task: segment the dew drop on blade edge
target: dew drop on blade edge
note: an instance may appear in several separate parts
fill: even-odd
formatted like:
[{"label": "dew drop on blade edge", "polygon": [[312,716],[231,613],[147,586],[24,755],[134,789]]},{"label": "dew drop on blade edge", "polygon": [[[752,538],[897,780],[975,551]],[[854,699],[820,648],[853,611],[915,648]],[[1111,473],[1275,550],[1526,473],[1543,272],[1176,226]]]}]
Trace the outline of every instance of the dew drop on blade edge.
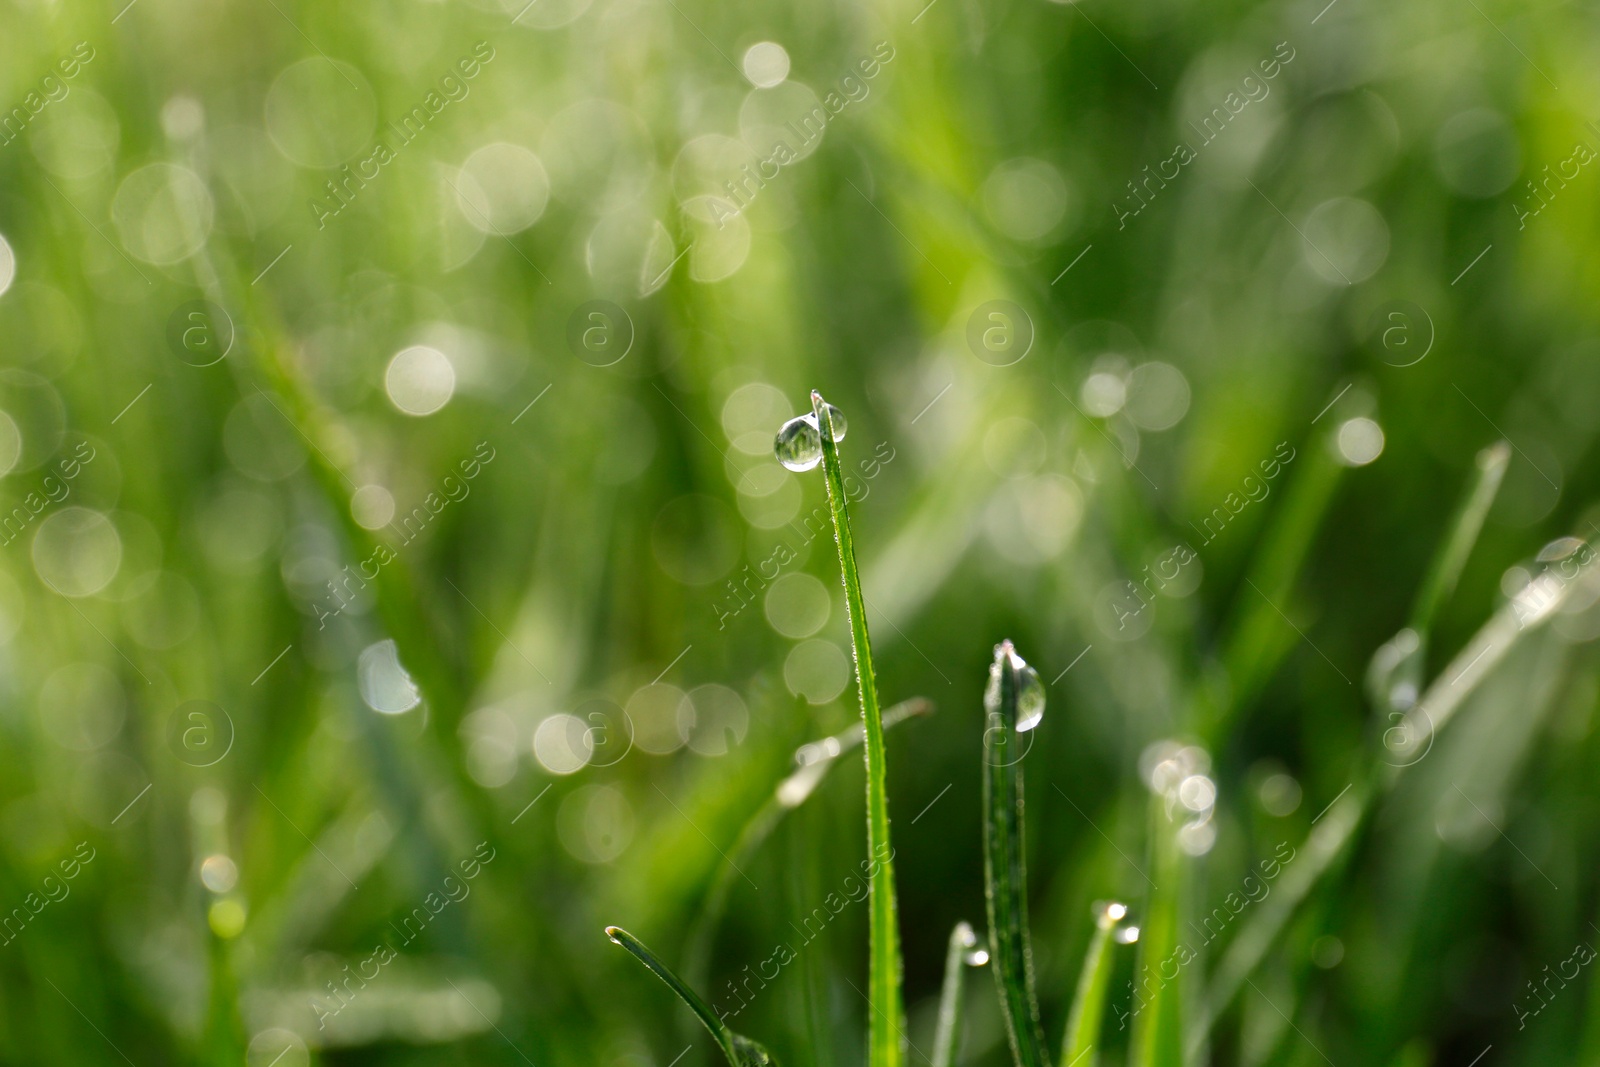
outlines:
[{"label": "dew drop on blade edge", "polygon": [[[775,457],[790,471],[806,471],[816,466],[822,459],[821,434],[814,414],[805,414],[786,421],[776,435],[774,446]],[[836,443],[844,439],[847,426],[845,415],[832,405],[827,405],[833,429],[833,438]]]}]

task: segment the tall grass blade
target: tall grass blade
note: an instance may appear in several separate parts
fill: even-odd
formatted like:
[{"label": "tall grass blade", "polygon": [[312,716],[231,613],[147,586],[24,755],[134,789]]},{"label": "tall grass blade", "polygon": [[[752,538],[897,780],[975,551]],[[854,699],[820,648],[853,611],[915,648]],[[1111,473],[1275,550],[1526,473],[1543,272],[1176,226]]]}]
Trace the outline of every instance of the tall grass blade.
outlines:
[{"label": "tall grass blade", "polygon": [[846,494],[831,413],[819,392],[812,391],[813,411],[820,433],[828,495],[845,590],[862,715],[866,769],[868,848],[872,864],[869,884],[870,914],[869,1028],[868,1067],[902,1067],[901,1043],[904,1027],[900,993],[901,963],[887,801],[887,773],[882,721],[876,689],[863,595],[849,522]]},{"label": "tall grass blade", "polygon": [[961,1038],[963,1018],[964,971],[968,965],[980,965],[988,957],[980,950],[976,950],[977,937],[969,924],[961,920],[953,929],[949,939],[940,999],[932,1063],[932,1067],[953,1067]]},{"label": "tall grass blade", "polygon": [[1496,496],[1509,464],[1511,451],[1507,442],[1499,441],[1479,452],[1476,458],[1477,476],[1460,503],[1452,521],[1449,534],[1434,558],[1417,596],[1409,625],[1420,634],[1426,634],[1441,603],[1453,592],[1472,549],[1476,543],[1489,510]]},{"label": "tall grass blade", "polygon": [[625,948],[661,979],[694,1013],[706,1027],[722,1049],[732,1067],[776,1067],[776,1062],[763,1046],[734,1032],[723,1023],[703,1000],[634,936],[619,927],[606,927],[606,934],[615,943]]},{"label": "tall grass blade", "polygon": [[994,974],[1014,1060],[1019,1067],[1043,1067],[1048,1061],[1038,1015],[1027,923],[1023,828],[1023,786],[1018,745],[1019,661],[1009,640],[996,646],[989,691],[985,701],[988,718],[984,735],[983,791],[986,904]]},{"label": "tall grass blade", "polygon": [[1093,1067],[1098,1057],[1093,1052],[1100,1035],[1115,957],[1111,949],[1118,924],[1127,914],[1125,906],[1119,903],[1111,903],[1100,909],[1096,917],[1096,927],[1087,950],[1064,1034],[1060,1067]]},{"label": "tall grass blade", "polygon": [[[1178,851],[1174,821],[1167,809],[1168,799],[1159,791],[1152,793],[1150,803],[1152,870],[1153,883],[1139,940],[1136,980],[1137,987],[1132,999],[1133,1020],[1128,1063],[1133,1067],[1176,1067],[1183,1063],[1182,1002],[1183,965],[1192,957],[1178,953],[1178,916],[1189,865]],[[1172,977],[1165,974],[1162,967],[1176,958],[1180,970]]]}]

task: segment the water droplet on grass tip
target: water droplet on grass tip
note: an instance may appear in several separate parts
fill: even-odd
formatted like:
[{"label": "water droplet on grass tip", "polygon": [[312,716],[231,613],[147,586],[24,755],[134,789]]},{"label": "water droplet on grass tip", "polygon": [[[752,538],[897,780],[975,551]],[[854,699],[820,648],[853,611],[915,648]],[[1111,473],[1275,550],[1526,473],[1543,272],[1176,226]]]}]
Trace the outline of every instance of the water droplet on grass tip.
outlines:
[{"label": "water droplet on grass tip", "polygon": [[[798,472],[808,470],[816,466],[822,459],[821,435],[815,414],[808,413],[786,421],[776,435],[774,447],[776,457],[787,469]],[[828,403],[826,407],[833,429],[833,438],[836,443],[846,438],[847,422],[842,411]]]},{"label": "water droplet on grass tip", "polygon": [[1030,731],[1042,721],[1046,701],[1044,687],[1036,671],[1019,656],[1008,640],[995,647],[995,660],[991,667],[990,678],[985,694],[985,709],[992,713],[999,710],[1002,663],[1008,658],[1015,676],[1016,694],[1016,729],[1019,733]]}]

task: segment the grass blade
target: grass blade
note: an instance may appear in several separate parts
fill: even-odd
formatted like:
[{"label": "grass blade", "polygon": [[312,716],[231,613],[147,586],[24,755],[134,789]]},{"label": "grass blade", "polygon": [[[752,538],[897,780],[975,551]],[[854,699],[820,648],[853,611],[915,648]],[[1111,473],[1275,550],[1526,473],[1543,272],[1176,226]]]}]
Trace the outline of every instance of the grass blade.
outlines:
[{"label": "grass blade", "polygon": [[1440,605],[1454,589],[1472,549],[1475,545],[1490,507],[1494,500],[1508,466],[1511,453],[1508,443],[1500,441],[1481,451],[1476,458],[1477,477],[1460,504],[1451,524],[1450,533],[1432,563],[1418,595],[1411,615],[1410,626],[1419,634],[1426,634]]},{"label": "grass blade", "polygon": [[[1153,883],[1139,940],[1140,950],[1137,962],[1138,988],[1133,997],[1129,1060],[1130,1067],[1177,1067],[1184,1062],[1182,1040],[1183,983],[1187,977],[1181,968],[1192,956],[1177,954],[1179,905],[1185,894],[1190,864],[1178,851],[1175,822],[1168,811],[1168,799],[1160,790],[1152,792],[1150,803],[1151,846]],[[1166,975],[1162,967],[1176,958],[1180,968],[1174,976]]]},{"label": "grass blade", "polygon": [[868,848],[872,863],[870,880],[869,1067],[900,1067],[903,1061],[901,1042],[904,1026],[900,992],[901,964],[897,925],[897,910],[888,820],[885,749],[861,585],[850,528],[843,476],[830,412],[819,392],[812,391],[813,411],[820,433],[827,488],[846,597],[863,723],[867,784]]},{"label": "grass blade", "polygon": [[968,923],[960,921],[953,929],[949,939],[937,1021],[932,1067],[953,1067],[961,1036],[963,1017],[964,970],[968,966],[980,966],[988,959],[981,949],[974,951],[977,945],[976,935]]},{"label": "grass blade", "polygon": [[1023,829],[1023,795],[1020,757],[1016,749],[1021,662],[1009,640],[997,645],[985,702],[988,718],[984,735],[984,765],[983,769],[985,876],[990,948],[994,973],[1014,1060],[1019,1067],[1043,1067],[1048,1061],[1038,1016],[1027,924]]},{"label": "grass blade", "polygon": [[[861,745],[864,734],[862,723],[856,723],[834,735],[802,746],[794,755],[798,768],[781,781],[772,795],[746,823],[729,854],[729,862],[721,865],[691,930],[684,969],[691,981],[705,981],[712,938],[723,914],[729,894],[747,860],[768,837],[787,812],[803,804],[839,762],[839,758]],[[935,706],[925,697],[912,697],[885,710],[881,720],[886,731],[909,718],[930,714]]]},{"label": "grass blade", "polygon": [[661,979],[694,1013],[707,1028],[722,1049],[732,1067],[776,1067],[776,1062],[763,1046],[734,1032],[724,1024],[707,1004],[634,936],[618,927],[606,927],[606,934],[615,943],[625,948]]},{"label": "grass blade", "polygon": [[[1119,903],[1111,903],[1100,909],[1096,917],[1096,927],[1086,954],[1063,1038],[1061,1067],[1094,1067],[1097,1058],[1092,1051],[1099,1038],[1115,956],[1110,949],[1117,926],[1127,913],[1126,907]],[[1130,928],[1130,933],[1136,938],[1138,929]]]}]

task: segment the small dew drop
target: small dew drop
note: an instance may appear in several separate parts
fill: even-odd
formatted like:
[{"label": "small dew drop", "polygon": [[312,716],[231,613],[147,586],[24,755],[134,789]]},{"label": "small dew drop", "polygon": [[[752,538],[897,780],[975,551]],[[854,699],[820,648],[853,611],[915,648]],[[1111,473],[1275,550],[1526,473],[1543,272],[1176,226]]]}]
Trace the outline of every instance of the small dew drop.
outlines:
[{"label": "small dew drop", "polygon": [[986,965],[990,959],[989,954],[986,949],[978,948],[967,953],[965,957],[965,961],[968,966],[975,967],[981,967]]},{"label": "small dew drop", "polygon": [[[821,435],[815,415],[808,413],[789,420],[779,430],[774,441],[774,453],[779,462],[791,471],[801,472],[814,468],[822,459]],[[847,422],[842,412],[829,403],[827,409],[833,429],[833,438],[836,443],[845,439]]]},{"label": "small dew drop", "polygon": [[1113,934],[1114,940],[1121,944],[1131,944],[1138,941],[1140,934],[1140,928],[1136,926],[1119,927]]}]

